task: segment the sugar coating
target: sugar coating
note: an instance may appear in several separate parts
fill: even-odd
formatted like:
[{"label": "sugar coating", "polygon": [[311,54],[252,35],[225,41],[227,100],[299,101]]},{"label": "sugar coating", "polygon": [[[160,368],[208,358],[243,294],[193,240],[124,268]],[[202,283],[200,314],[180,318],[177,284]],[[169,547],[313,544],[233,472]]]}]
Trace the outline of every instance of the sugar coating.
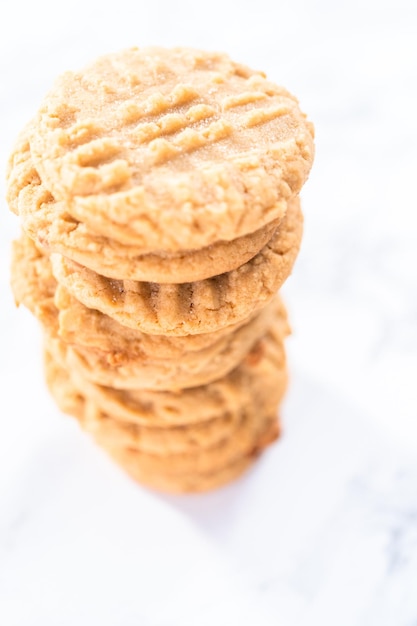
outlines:
[{"label": "sugar coating", "polygon": [[[314,155],[313,128],[301,111],[295,97],[282,88],[267,80],[264,74],[236,63],[226,55],[183,48],[134,48],[102,57],[81,72],[68,72],[61,76],[45,99],[29,130],[29,143],[34,164],[44,184],[57,201],[64,201],[69,214],[99,234],[142,247],[142,252],[171,251],[202,248],[218,241],[228,241],[250,233],[285,215],[288,200],[299,192],[309,173]],[[10,172],[18,165],[18,153],[11,161]]]}]

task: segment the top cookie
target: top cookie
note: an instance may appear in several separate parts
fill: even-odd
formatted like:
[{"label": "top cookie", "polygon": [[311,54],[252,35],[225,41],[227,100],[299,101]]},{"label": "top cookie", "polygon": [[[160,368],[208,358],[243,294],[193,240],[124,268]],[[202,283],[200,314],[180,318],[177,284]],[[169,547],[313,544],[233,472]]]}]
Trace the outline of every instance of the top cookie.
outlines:
[{"label": "top cookie", "polygon": [[299,192],[308,175],[313,159],[313,128],[299,108],[297,100],[284,89],[266,80],[265,75],[233,62],[226,54],[202,52],[194,49],[134,48],[102,57],[81,72],[67,72],[60,78],[44,101],[31,129],[30,146],[35,165],[45,186],[57,200],[64,201],[70,214],[99,234],[142,247],[144,252],[196,249],[221,241],[229,241],[252,232],[285,215],[287,200]]}]

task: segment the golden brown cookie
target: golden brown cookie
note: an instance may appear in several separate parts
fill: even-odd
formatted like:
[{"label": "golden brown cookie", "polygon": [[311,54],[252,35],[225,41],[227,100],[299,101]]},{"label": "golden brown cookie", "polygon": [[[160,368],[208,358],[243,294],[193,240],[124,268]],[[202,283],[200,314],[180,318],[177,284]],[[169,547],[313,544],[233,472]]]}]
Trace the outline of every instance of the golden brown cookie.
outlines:
[{"label": "golden brown cookie", "polygon": [[242,416],[237,413],[228,413],[212,419],[181,426],[146,426],[118,419],[101,409],[88,394],[83,391],[83,381],[61,367],[48,352],[45,352],[45,371],[47,384],[59,408],[64,412],[77,418],[84,430],[94,435],[96,433],[111,446],[130,446],[152,454],[198,453],[201,449],[211,447],[220,443],[226,438],[231,436],[240,424]]},{"label": "golden brown cookie", "polygon": [[143,354],[151,356],[157,354],[164,359],[179,359],[186,353],[194,353],[208,348],[250,320],[245,321],[212,333],[174,337],[176,336],[150,335],[119,324],[111,318],[96,310],[87,308],[57,283],[52,273],[49,257],[23,232],[20,239],[14,242],[12,252],[12,288],[17,303],[25,306],[43,322],[49,332],[53,332],[58,323],[59,335],[65,342],[109,353],[109,358],[115,362],[122,359],[125,353],[130,352],[138,355]]},{"label": "golden brown cookie", "polygon": [[[225,342],[229,334],[237,332],[241,327],[251,323],[255,316],[236,324],[211,333],[195,335],[179,336],[149,335],[122,325],[96,310],[87,308],[58,284],[55,294],[55,303],[58,309],[58,316],[59,336],[64,342],[106,354],[109,363],[121,365],[137,357],[149,359],[157,357],[166,361],[179,360],[187,353],[193,360],[198,358],[198,353],[207,351],[217,345],[219,349],[221,344]],[[277,296],[267,307],[280,307],[280,317],[283,323],[283,334],[289,334],[290,330],[286,318],[285,308],[282,301]],[[269,314],[268,309],[264,313]]]},{"label": "golden brown cookie", "polygon": [[246,408],[232,415],[222,414],[219,418],[202,422],[198,420],[190,425],[164,428],[142,426],[135,423],[120,421],[99,409],[90,398],[86,400],[80,385],[74,386],[65,370],[61,369],[56,373],[57,368],[46,358],[47,381],[52,394],[61,408],[77,417],[84,429],[90,433],[98,443],[107,449],[127,448],[135,453],[138,463],[143,471],[153,473],[178,474],[200,472],[208,473],[231,463],[250,451],[258,439],[275,419],[276,407],[272,414],[264,415],[259,408],[251,412]]},{"label": "golden brown cookie", "polygon": [[158,390],[175,390],[203,385],[223,376],[236,367],[272,323],[282,332],[282,340],[286,336],[288,329],[285,310],[281,301],[273,302],[244,325],[224,336],[206,348],[196,351],[186,350],[177,358],[167,358],[159,354],[157,350],[153,353],[144,352],[146,341],[142,342],[142,348],[137,351],[128,348],[123,352],[108,351],[81,346],[76,343],[68,347],[68,365],[80,372],[87,379],[97,384],[111,386],[118,389],[140,388]]},{"label": "golden brown cookie", "polygon": [[12,244],[11,270],[11,287],[17,305],[23,304],[47,327],[51,329],[57,327],[57,312],[54,302],[56,283],[51,271],[50,263],[43,253],[29,238],[23,235]]},{"label": "golden brown cookie", "polygon": [[[42,104],[30,130],[30,147],[36,168],[45,186],[57,200],[65,202],[69,214],[99,234],[142,247],[142,252],[194,250],[222,241],[229,241],[253,232],[284,215],[288,200],[299,192],[308,175],[313,159],[313,128],[299,108],[297,100],[284,89],[266,80],[265,75],[234,62],[225,54],[203,52],[191,49],[134,48],[102,57],[81,72],[66,72],[57,82]],[[18,166],[20,155],[15,153],[10,162],[10,180],[14,181],[13,169]]]},{"label": "golden brown cookie", "polygon": [[134,280],[167,283],[176,283],[196,281],[235,269],[252,258],[270,240],[279,220],[272,221],[256,231],[229,242],[217,242],[199,250],[186,250],[175,253],[164,252],[143,254],[141,247],[121,243],[113,239],[92,232],[86,225],[71,217],[64,202],[57,202],[43,184],[31,160],[29,142],[21,136],[19,147],[20,157],[19,166],[14,168],[9,181],[10,185],[8,196],[11,208],[20,216],[24,230],[46,253],[57,252],[107,277]]},{"label": "golden brown cookie", "polygon": [[110,451],[124,449],[134,454],[137,464],[143,472],[154,474],[178,475],[200,473],[211,473],[231,464],[250,453],[256,447],[259,440],[264,438],[265,433],[275,428],[277,418],[276,414],[265,416],[257,413],[255,414],[244,414],[241,422],[234,432],[220,443],[209,448],[203,448],[193,453],[186,452],[173,454],[152,454],[141,450],[134,446],[120,446],[115,444],[98,429],[92,434],[98,444]]},{"label": "golden brown cookie", "polygon": [[203,492],[221,487],[242,475],[255,461],[268,445],[275,441],[280,436],[280,423],[278,418],[273,418],[267,425],[265,429],[254,442],[250,450],[233,462],[212,472],[200,472],[173,474],[167,471],[156,473],[152,473],[143,468],[140,455],[135,450],[127,448],[111,448],[103,447],[116,462],[136,481],[152,489],[170,493],[186,493]]},{"label": "golden brown cookie", "polygon": [[287,380],[286,360],[281,330],[278,326],[272,326],[264,338],[259,341],[241,363],[227,375],[206,385],[175,392],[161,392],[140,389],[120,390],[95,384],[89,381],[75,368],[70,367],[67,358],[67,347],[61,342],[47,336],[45,346],[56,364],[69,373],[77,388],[103,412],[120,421],[150,427],[160,427],[181,426],[220,418],[226,415],[240,415],[245,411],[252,413],[273,414],[282,398],[286,388]]},{"label": "golden brown cookie", "polygon": [[[60,365],[61,355],[57,353],[53,342],[46,342],[47,353],[54,355],[46,358],[47,381],[54,396],[62,409],[75,415],[100,444],[109,449],[127,448],[131,451],[135,450],[136,461],[143,472],[155,474],[209,473],[222,466],[228,465],[247,453],[275,420],[274,416],[285,389],[286,373],[285,362],[282,358],[282,346],[272,330],[250,353],[243,364],[236,370],[235,381],[240,378],[240,393],[233,392],[232,373],[228,381],[223,378],[223,388],[227,390],[224,402],[213,402],[219,412],[204,420],[200,414],[189,425],[171,426],[164,419],[162,427],[154,425],[162,416],[155,415],[156,420],[148,420],[147,425],[138,423],[143,417],[143,413],[132,420],[119,419],[120,411],[112,411],[116,404],[107,403],[107,410],[103,410],[101,405],[106,402],[106,397],[97,386],[85,385],[82,378],[68,374],[69,370]],[[269,384],[273,394],[267,394],[265,386],[259,394],[257,404],[253,393],[250,403],[244,403],[245,388],[241,385],[250,382],[254,388]],[[196,396],[185,389],[172,399],[178,403],[179,411],[187,414],[185,419],[189,418],[187,410],[191,407],[187,396]],[[156,404],[166,401],[167,394],[152,393]],[[210,400],[214,397],[209,385],[200,389]],[[142,406],[150,397],[145,392],[142,399]],[[281,350],[281,354],[277,363],[276,357]],[[122,410],[128,405],[124,401]],[[110,394],[116,390],[110,389]]]},{"label": "golden brown cookie", "polygon": [[7,167],[7,195],[11,210],[20,216],[25,235],[13,246],[12,287],[17,303],[24,303],[41,322],[45,333],[45,365],[47,382],[60,408],[76,417],[84,429],[136,480],[158,489],[181,492],[207,490],[235,478],[280,433],[276,414],[288,381],[283,341],[289,329],[282,302],[274,296],[292,270],[302,238],[303,219],[298,195],[310,171],[314,154],[313,129],[293,95],[267,80],[264,74],[233,62],[227,55],[182,48],[134,48],[102,57],[80,72],[68,72],[60,77],[19,139]]},{"label": "golden brown cookie", "polygon": [[115,280],[104,277],[57,254],[51,255],[54,276],[71,294],[88,307],[98,310],[114,319],[121,324],[151,334],[162,334],[179,336],[213,332],[230,325],[242,322],[268,304],[290,273],[298,253],[302,235],[303,221],[299,199],[295,198],[289,203],[287,213],[270,242],[251,260],[235,270],[203,281],[178,285]]},{"label": "golden brown cookie", "polygon": [[23,235],[15,244],[15,251],[12,264],[16,297],[41,319],[47,332],[60,337],[70,345],[71,364],[87,378],[99,384],[123,388],[175,389],[205,384],[224,375],[236,366],[259,338],[265,333],[267,327],[273,322],[284,338],[289,332],[285,308],[278,296],[265,309],[241,326],[206,335],[191,335],[187,337],[169,337],[149,335],[125,327],[99,312],[87,308],[67,293],[63,287],[58,286],[55,295],[55,308],[53,297],[55,282],[51,274],[49,261],[29,238]]}]

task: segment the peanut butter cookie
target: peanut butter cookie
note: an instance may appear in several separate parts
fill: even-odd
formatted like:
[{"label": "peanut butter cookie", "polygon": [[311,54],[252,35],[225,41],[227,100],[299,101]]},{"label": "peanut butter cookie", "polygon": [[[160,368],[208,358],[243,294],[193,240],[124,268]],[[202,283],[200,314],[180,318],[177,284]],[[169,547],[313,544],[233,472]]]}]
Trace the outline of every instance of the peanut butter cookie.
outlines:
[{"label": "peanut butter cookie", "polygon": [[143,253],[142,248],[131,244],[124,244],[112,238],[97,234],[69,214],[65,202],[57,202],[41,181],[30,154],[29,140],[22,135],[18,144],[19,161],[11,171],[9,178],[8,200],[12,209],[20,216],[23,229],[46,253],[57,252],[105,276],[112,278],[167,283],[181,283],[202,280],[213,275],[231,271],[252,258],[271,238],[280,220],[272,221],[254,232],[230,241],[220,241],[198,250],[185,250],[177,252]]},{"label": "peanut butter cookie", "polygon": [[268,304],[290,273],[298,253],[302,236],[303,218],[298,197],[289,202],[287,214],[270,241],[254,258],[235,270],[203,281],[181,284],[164,284],[108,279],[58,254],[51,255],[53,272],[57,280],[76,298],[88,307],[99,310],[123,325],[151,334],[161,334],[179,336],[212,332],[243,321]]},{"label": "peanut butter cookie", "polygon": [[[35,166],[44,185],[57,201],[64,201],[69,214],[96,233],[141,247],[142,253],[199,249],[220,241],[229,241],[253,232],[273,221],[284,217],[288,200],[299,192],[309,173],[313,158],[313,127],[300,110],[297,100],[287,91],[267,80],[264,74],[236,63],[224,54],[184,48],[133,48],[102,57],[80,72],[67,72],[61,76],[45,99],[30,128],[29,142]],[[16,166],[11,158],[10,172]]]}]

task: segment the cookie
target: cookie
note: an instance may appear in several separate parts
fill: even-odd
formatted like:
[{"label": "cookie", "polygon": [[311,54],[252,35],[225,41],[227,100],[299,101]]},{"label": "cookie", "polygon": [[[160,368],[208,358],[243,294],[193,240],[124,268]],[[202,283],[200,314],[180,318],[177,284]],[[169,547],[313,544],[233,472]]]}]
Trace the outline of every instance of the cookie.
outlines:
[{"label": "cookie", "polygon": [[24,234],[12,247],[12,287],[17,304],[25,304],[41,322],[45,339],[45,370],[47,383],[60,409],[74,416],[95,441],[135,479],[153,488],[176,492],[199,491],[217,487],[240,475],[279,433],[278,409],[288,383],[284,343],[288,328],[286,312],[276,292],[290,274],[301,244],[303,219],[298,195],[309,174],[314,155],[314,131],[294,96],[259,72],[233,62],[227,55],[184,48],[134,48],[102,57],[80,72],[68,72],[59,78],[20,137],[7,166],[7,197],[11,210],[20,217]]},{"label": "cookie", "polygon": [[251,413],[273,414],[283,396],[287,383],[287,375],[285,353],[280,327],[272,326],[263,338],[259,340],[239,365],[225,376],[206,385],[173,392],[167,392],[140,389],[120,390],[95,384],[88,380],[76,369],[69,366],[67,358],[68,347],[58,340],[45,336],[45,345],[48,352],[60,367],[71,374],[71,378],[76,386],[82,390],[82,394],[94,403],[102,412],[112,416],[115,420],[143,426],[165,428],[173,426],[183,426],[199,422],[210,421],[229,415],[241,415],[245,410]]},{"label": "cookie", "polygon": [[110,414],[102,410],[83,390],[83,382],[73,377],[71,373],[59,366],[50,354],[45,352],[45,371],[48,387],[58,406],[62,411],[76,417],[85,431],[93,435],[97,432],[110,446],[133,447],[152,454],[198,453],[201,449],[211,447],[220,443],[225,439],[232,436],[241,421],[241,416],[237,413],[227,413],[219,417],[183,426],[152,427],[116,419]]},{"label": "cookie", "polygon": [[277,439],[280,434],[280,421],[275,417],[268,425],[253,444],[249,451],[233,462],[212,472],[200,472],[173,474],[169,472],[151,473],[142,467],[139,454],[134,450],[127,448],[108,448],[104,447],[113,460],[117,463],[136,481],[154,490],[171,493],[194,493],[207,491],[221,487],[241,476],[255,461],[268,445]]},{"label": "cookie", "polygon": [[192,282],[235,269],[252,258],[271,238],[278,224],[278,220],[271,222],[254,232],[229,242],[218,242],[199,250],[187,250],[175,253],[143,254],[141,248],[133,245],[126,245],[108,237],[96,234],[69,214],[64,202],[57,202],[43,184],[33,164],[28,141],[21,137],[19,166],[16,166],[10,176],[8,198],[12,209],[20,216],[23,229],[46,253],[57,252],[107,277],[153,282],[168,283]]},{"label": "cookie", "polygon": [[[166,361],[181,360],[187,353],[193,361],[198,358],[198,354],[220,348],[226,341],[229,334],[235,333],[241,328],[251,323],[257,315],[261,315],[263,311],[240,323],[224,328],[212,333],[182,336],[149,335],[122,325],[111,318],[94,309],[89,309],[68,293],[64,287],[58,285],[55,294],[55,303],[58,309],[58,318],[59,336],[64,342],[106,354],[107,361],[114,365],[122,365],[129,362],[134,358],[151,359],[157,358]],[[269,317],[270,309],[280,307],[280,318],[283,323],[283,334],[289,334],[290,330],[282,300],[276,297],[265,312]],[[241,329],[244,334],[248,331]]]},{"label": "cookie", "polygon": [[96,310],[87,308],[57,283],[52,273],[50,259],[38,245],[22,232],[21,238],[13,243],[11,270],[12,279],[11,283],[17,305],[22,303],[41,321],[50,333],[56,332],[65,342],[109,353],[113,362],[123,359],[126,352],[151,356],[157,355],[162,359],[181,359],[185,352],[194,353],[208,348],[249,320],[219,330],[213,333],[174,337],[176,336],[150,335],[119,324],[111,318]]},{"label": "cookie", "polygon": [[[252,386],[265,384],[265,378],[272,378],[274,387],[273,398],[264,391],[261,402],[245,403],[242,392],[235,398],[229,382],[228,405],[218,405],[219,413],[207,420],[195,417],[191,425],[169,426],[141,425],[138,421],[119,419],[119,413],[112,411],[110,403],[106,412],[95,399],[100,397],[100,389],[96,388],[96,397],[90,385],[85,386],[82,377],[73,376],[74,371],[60,365],[61,355],[57,353],[54,342],[46,341],[46,348],[52,359],[46,360],[47,380],[53,394],[62,408],[78,417],[84,428],[89,431],[100,444],[107,448],[128,448],[136,451],[137,462],[146,473],[177,473],[210,472],[232,462],[251,448],[254,442],[273,421],[285,387],[286,374],[285,361],[279,361],[279,367],[271,356],[276,357],[278,347],[282,348],[272,330],[251,352],[240,367],[246,370],[246,379],[252,378]],[[187,401],[188,390],[182,390],[180,394],[180,411],[186,412],[189,407]],[[202,392],[207,391],[207,397],[211,396],[211,390],[201,387]],[[245,372],[240,372],[240,383],[245,379]],[[157,402],[158,392],[152,392]],[[71,370],[71,381],[68,375]]]},{"label": "cookie", "polygon": [[23,304],[48,328],[57,328],[57,312],[54,301],[56,282],[52,274],[50,264],[41,250],[36,246],[34,242],[24,235],[12,243],[11,264],[11,288],[17,305]]},{"label": "cookie", "polygon": [[[154,428],[117,420],[102,411],[90,400],[85,400],[79,387],[71,387],[71,382],[65,380],[68,375],[66,370],[61,370],[62,380],[56,383],[57,377],[50,371],[47,377],[49,387],[59,407],[77,417],[84,429],[90,433],[99,444],[109,450],[125,448],[134,453],[140,466],[143,471],[153,473],[179,474],[201,472],[208,473],[231,463],[249,451],[256,441],[275,419],[274,413],[265,417],[258,408],[250,413],[247,408],[243,408],[240,414],[223,415],[219,418],[201,422],[197,421],[191,425],[167,428]],[[195,436],[198,440],[193,442]]]},{"label": "cookie", "polygon": [[200,473],[211,473],[219,470],[237,461],[257,447],[257,442],[265,437],[265,433],[275,429],[277,418],[275,414],[264,416],[257,413],[249,415],[245,413],[240,424],[230,437],[226,438],[220,443],[209,448],[203,448],[194,453],[156,454],[144,452],[133,445],[129,446],[120,446],[116,445],[98,429],[92,434],[95,441],[102,447],[110,451],[123,449],[135,457],[135,461],[143,472],[154,474],[178,475]]},{"label": "cookie", "polygon": [[287,213],[269,243],[251,260],[235,270],[203,281],[178,285],[115,280],[104,277],[57,254],[51,255],[53,272],[58,282],[87,307],[99,310],[123,325],[151,334],[162,334],[179,336],[212,332],[243,321],[268,304],[290,273],[298,253],[302,235],[303,221],[299,198],[295,198],[289,203]]},{"label": "cookie", "polygon": [[67,347],[67,358],[68,366],[77,370],[87,379],[97,384],[111,386],[118,389],[140,388],[158,390],[175,390],[204,385],[223,376],[236,367],[272,323],[279,328],[283,339],[288,331],[285,311],[282,301],[273,302],[247,323],[236,330],[227,334],[208,347],[197,351],[186,351],[178,358],[161,357],[159,353],[145,353],[143,349],[145,341],[139,346],[139,350],[134,350],[134,345],[122,352],[108,351],[73,344]]},{"label": "cookie", "polygon": [[224,331],[205,335],[192,335],[188,337],[169,337],[148,335],[122,326],[110,318],[81,304],[58,285],[54,296],[55,281],[51,274],[49,260],[27,236],[14,243],[13,267],[15,297],[25,304],[41,321],[49,334],[56,335],[72,346],[67,349],[71,354],[71,366],[82,372],[85,377],[99,384],[120,388],[139,387],[163,390],[202,385],[226,374],[236,366],[273,321],[284,338],[289,331],[285,308],[278,296],[265,309],[241,326]]},{"label": "cookie", "polygon": [[[143,253],[159,251],[173,252],[203,248],[219,241],[230,241],[253,232],[285,215],[288,200],[298,194],[309,173],[313,158],[313,128],[301,111],[295,97],[266,79],[264,74],[233,62],[227,55],[189,49],[134,48],[102,57],[80,72],[68,72],[61,76],[43,102],[30,130],[29,142],[35,166],[43,183],[57,201],[65,202],[68,213],[96,233],[141,247]],[[16,159],[12,156],[9,171],[13,172]]]}]

